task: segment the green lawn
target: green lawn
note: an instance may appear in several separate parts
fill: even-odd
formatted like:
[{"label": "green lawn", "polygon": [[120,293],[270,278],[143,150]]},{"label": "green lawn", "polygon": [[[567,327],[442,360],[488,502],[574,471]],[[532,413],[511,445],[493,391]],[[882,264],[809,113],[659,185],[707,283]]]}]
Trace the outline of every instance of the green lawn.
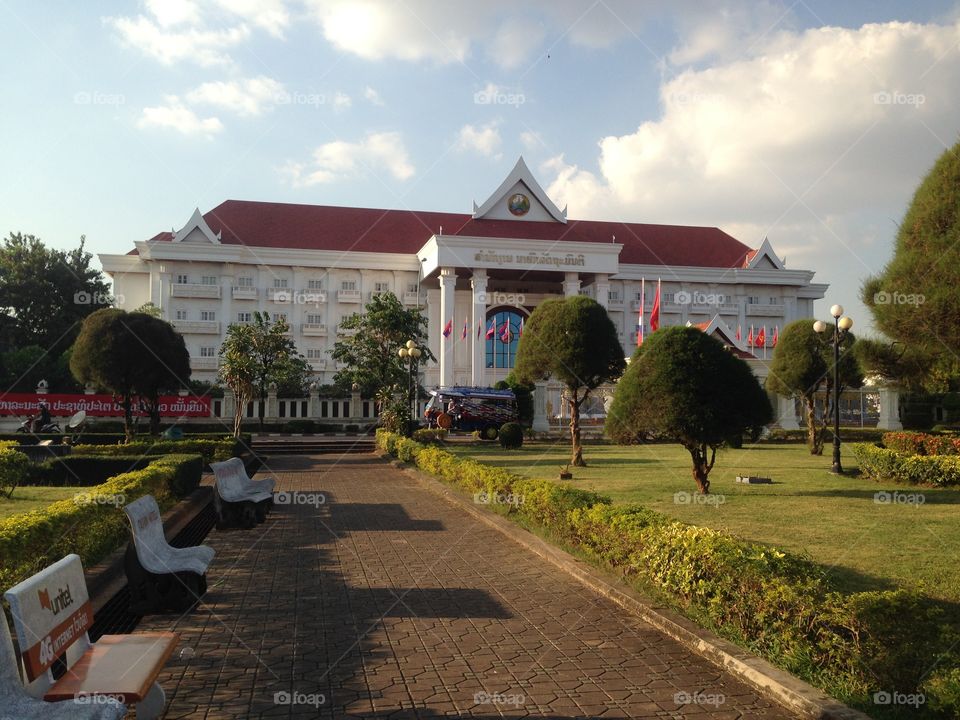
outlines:
[{"label": "green lawn", "polygon": [[21,486],[14,490],[12,498],[8,499],[5,495],[0,495],[0,520],[12,515],[43,508],[52,503],[59,500],[72,498],[79,493],[88,492],[90,488],[76,487],[53,487]]},{"label": "green lawn", "polygon": [[[588,468],[572,468],[575,486],[603,492],[617,502],[637,502],[688,523],[727,530],[735,535],[808,555],[827,569],[832,581],[845,590],[883,589],[919,581],[925,584],[928,595],[949,600],[960,599],[960,491],[899,486],[881,486],[860,477],[836,477],[830,473],[830,447],[822,457],[811,456],[802,444],[767,444],[720,452],[711,477],[712,504],[698,504],[688,454],[679,445],[628,446],[587,445],[584,450]],[[557,480],[558,473],[569,457],[569,443],[528,443],[519,451],[504,451],[495,445],[463,445],[450,443],[449,450],[531,477]],[[922,492],[923,504],[877,503],[874,494],[884,490],[908,495]],[[738,473],[773,477],[774,485],[745,486],[734,483]],[[843,453],[846,471],[856,470],[851,452]]]}]

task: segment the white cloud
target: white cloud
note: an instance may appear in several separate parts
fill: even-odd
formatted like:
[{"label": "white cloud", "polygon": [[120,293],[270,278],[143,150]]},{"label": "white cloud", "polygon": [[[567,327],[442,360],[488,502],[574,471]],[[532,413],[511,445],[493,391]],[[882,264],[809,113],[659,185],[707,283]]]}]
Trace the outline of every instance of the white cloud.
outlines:
[{"label": "white cloud", "polygon": [[248,27],[241,25],[220,30],[207,30],[194,27],[172,30],[140,14],[135,18],[122,17],[108,18],[105,22],[113,27],[124,44],[137,49],[165,65],[169,65],[182,61],[191,61],[203,66],[229,65],[232,61],[226,50],[247,39],[250,33]]},{"label": "white cloud", "polygon": [[244,21],[264,30],[274,37],[283,37],[283,33],[290,23],[290,15],[284,0],[215,0],[217,6]]},{"label": "white cloud", "polygon": [[167,27],[187,22],[192,23],[198,21],[200,13],[198,5],[194,0],[147,0],[145,5],[161,26]]},{"label": "white cloud", "polygon": [[535,50],[541,46],[546,35],[546,28],[543,22],[513,17],[504,21],[491,38],[487,51],[488,57],[497,64],[506,69],[515,69],[529,63],[531,55]]},{"label": "white cloud", "polygon": [[384,171],[397,180],[406,180],[413,176],[415,169],[411,163],[401,135],[397,132],[370,133],[360,142],[333,141],[320,146],[313,151],[311,161],[307,163],[289,162],[280,170],[294,186],[306,186],[331,182],[369,172],[374,173]]},{"label": "white cloud", "polygon": [[285,92],[283,84],[269,77],[259,76],[258,77],[229,81],[204,83],[188,93],[186,97],[191,104],[205,104],[215,106],[242,116],[251,116],[260,115],[266,108],[283,101]]},{"label": "white cloud", "polygon": [[[866,206],[898,202],[941,147],[936,137],[952,144],[960,123],[960,113],[950,98],[960,79],[960,27],[893,23],[856,29],[826,28],[778,35],[752,57],[696,71],[688,70],[661,86],[662,117],[641,124],[634,133],[600,139],[599,174],[553,157],[547,169],[555,175],[550,192],[579,216],[608,214],[668,221],[679,217],[716,224],[742,221],[747,207],[756,222],[775,224],[787,208],[810,215],[805,205],[824,216]],[[924,104],[907,104],[913,95],[923,95]]]},{"label": "white cloud", "polygon": [[540,134],[534,131],[528,131],[530,130],[521,132],[520,137],[521,143],[527,151],[538,151],[544,149],[546,146]]},{"label": "white cloud", "polygon": [[148,128],[155,127],[172,129],[189,136],[203,136],[209,138],[222,130],[223,126],[219,119],[215,117],[201,118],[191,109],[184,105],[177,96],[165,96],[166,105],[144,108],[137,124],[139,128]]},{"label": "white cloud", "polygon": [[374,88],[367,86],[364,90],[364,98],[372,104],[378,106],[382,106],[385,104],[379,94]]},{"label": "white cloud", "polygon": [[465,125],[459,130],[456,148],[461,151],[470,151],[486,157],[496,157],[501,145],[501,136],[495,122],[482,126],[476,127],[471,124]]},{"label": "white cloud", "polygon": [[347,109],[352,106],[352,100],[350,96],[338,90],[333,97],[333,108],[338,111]]}]

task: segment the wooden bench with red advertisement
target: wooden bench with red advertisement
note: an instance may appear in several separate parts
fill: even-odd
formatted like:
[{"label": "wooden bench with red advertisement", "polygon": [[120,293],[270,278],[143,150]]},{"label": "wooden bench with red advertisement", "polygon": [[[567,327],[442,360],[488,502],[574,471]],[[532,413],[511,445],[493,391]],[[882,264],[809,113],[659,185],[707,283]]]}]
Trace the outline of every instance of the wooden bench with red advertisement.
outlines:
[{"label": "wooden bench with red advertisement", "polygon": [[[165,694],[156,679],[178,643],[178,634],[171,632],[155,632],[124,635],[104,635],[95,644],[90,642],[87,632],[94,619],[79,555],[71,554],[8,590],[4,596],[9,601],[27,695],[50,702],[51,718],[60,715],[57,702],[67,701],[70,708],[80,705],[103,709],[112,698],[116,705],[135,703],[137,720],[148,720],[162,716],[165,705]],[[88,715],[78,712],[64,717],[120,717],[124,714]],[[66,671],[55,678],[54,669],[61,658]]]}]

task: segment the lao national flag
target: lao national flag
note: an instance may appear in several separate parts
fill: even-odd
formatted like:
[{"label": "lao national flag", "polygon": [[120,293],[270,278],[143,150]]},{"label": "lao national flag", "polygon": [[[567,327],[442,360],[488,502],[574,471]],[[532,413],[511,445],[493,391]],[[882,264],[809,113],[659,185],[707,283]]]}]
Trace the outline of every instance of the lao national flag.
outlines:
[{"label": "lao national flag", "polygon": [[650,315],[650,326],[652,332],[656,332],[660,326],[661,293],[661,286],[659,278],[658,280],[658,284],[653,304]]},{"label": "lao national flag", "polygon": [[741,327],[738,323],[736,334],[736,339],[737,341],[741,341],[742,337],[741,336]]},{"label": "lao national flag", "polygon": [[522,337],[523,330],[524,324],[524,320],[522,317],[521,320],[519,327],[518,333],[518,337]]},{"label": "lao national flag", "polygon": [[452,317],[447,323],[444,328],[442,333],[444,338],[448,338],[452,332]]},{"label": "lao national flag", "polygon": [[747,346],[750,347],[754,347],[754,338],[753,327],[751,326],[749,333],[747,337]]},{"label": "lao national flag", "polygon": [[467,336],[468,324],[468,319],[465,318],[465,320],[460,339],[465,340]]},{"label": "lao national flag", "polygon": [[765,326],[762,326],[756,336],[756,347],[765,347],[766,338],[765,333]]},{"label": "lao national flag", "polygon": [[506,344],[511,341],[511,334],[509,328],[509,321],[505,321],[499,330],[499,336],[501,341]]},{"label": "lao national flag", "polygon": [[494,338],[496,331],[495,321],[491,320],[490,326],[488,328],[485,335],[485,339],[489,340]]},{"label": "lao national flag", "polygon": [[772,339],[772,347],[776,348],[779,338],[779,329],[777,325],[775,327]]},{"label": "lao national flag", "polygon": [[644,325],[644,311],[645,289],[645,279],[642,278],[641,283],[641,289],[639,305],[639,310],[638,323],[636,327],[637,335],[637,347],[641,346],[644,339],[643,335]]}]

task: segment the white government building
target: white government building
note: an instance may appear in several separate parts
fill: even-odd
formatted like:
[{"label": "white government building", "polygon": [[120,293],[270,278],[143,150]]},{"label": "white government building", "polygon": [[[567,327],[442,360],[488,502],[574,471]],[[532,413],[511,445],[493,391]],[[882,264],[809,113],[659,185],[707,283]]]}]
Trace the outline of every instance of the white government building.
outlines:
[{"label": "white government building", "polygon": [[[121,307],[131,310],[151,301],[185,337],[195,379],[215,379],[219,348],[229,323],[248,322],[255,310],[287,318],[296,345],[311,363],[318,384],[330,383],[337,369],[330,355],[344,317],[359,311],[377,293],[393,292],[406,306],[423,306],[429,318],[429,346],[439,361],[424,368],[425,385],[489,385],[505,377],[513,366],[521,323],[538,304],[551,297],[585,294],[604,305],[619,333],[626,357],[634,351],[642,279],[646,289],[647,329],[658,277],[662,282],[661,325],[694,324],[720,336],[764,378],[776,327],[813,315],[813,301],[823,298],[828,285],[813,282],[814,271],[787,268],[766,239],[754,249],[716,228],[570,219],[551,201],[521,158],[500,186],[468,214],[228,200],[203,215],[198,209],[179,230],[158,233],[125,255],[99,255]],[[766,348],[747,347],[749,328],[765,328]],[[510,327],[507,343],[500,336],[505,323]],[[453,329],[446,339],[442,333],[449,321]],[[492,323],[494,338],[485,337]]]}]

